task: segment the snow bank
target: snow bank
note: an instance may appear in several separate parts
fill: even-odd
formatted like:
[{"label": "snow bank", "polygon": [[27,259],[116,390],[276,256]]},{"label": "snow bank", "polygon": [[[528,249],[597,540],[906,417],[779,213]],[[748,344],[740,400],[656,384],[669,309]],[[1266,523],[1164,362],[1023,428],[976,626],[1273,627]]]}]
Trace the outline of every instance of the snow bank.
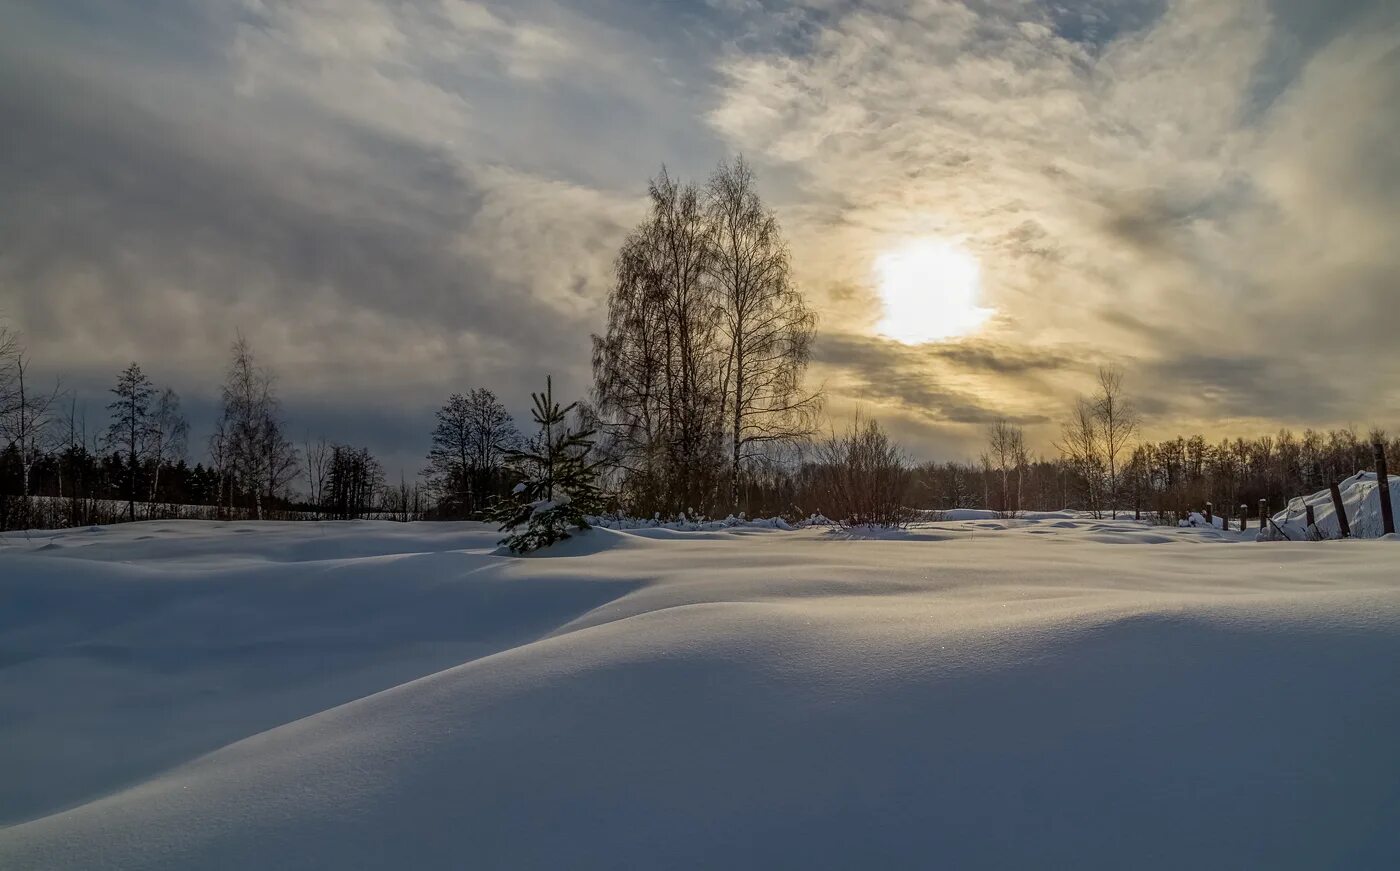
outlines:
[{"label": "snow bank", "polygon": [[937,523],[890,541],[843,538],[826,529],[589,530],[547,558],[495,556],[496,530],[480,524],[141,523],[0,541],[0,868],[767,868],[771,867],[1382,868],[1399,867],[1400,594],[1387,543],[1359,542],[1348,548],[1239,547],[1223,532],[1062,517]]},{"label": "snow bank", "polygon": [[[1286,509],[1272,516],[1273,525],[1259,534],[1260,541],[1285,540],[1301,541],[1318,538],[1331,539],[1341,538],[1340,525],[1329,490],[1324,489],[1309,495],[1291,499]],[[1378,478],[1374,472],[1362,471],[1342,481],[1339,486],[1352,535],[1357,538],[1378,538],[1383,535]],[[1389,476],[1388,481],[1392,507],[1400,521],[1400,478]],[[1313,506],[1317,531],[1311,533],[1306,527],[1306,505]]]}]

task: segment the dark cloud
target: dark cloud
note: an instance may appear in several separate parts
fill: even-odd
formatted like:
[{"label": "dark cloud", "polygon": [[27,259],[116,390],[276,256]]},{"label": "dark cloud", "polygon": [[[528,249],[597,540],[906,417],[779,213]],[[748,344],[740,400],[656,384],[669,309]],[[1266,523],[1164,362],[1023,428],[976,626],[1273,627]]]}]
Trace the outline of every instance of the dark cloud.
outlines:
[{"label": "dark cloud", "polygon": [[1000,405],[996,397],[987,397],[947,384],[947,379],[961,371],[988,372],[1003,376],[1039,377],[1044,369],[1056,369],[1068,362],[1060,355],[974,344],[909,346],[888,340],[848,334],[823,335],[816,344],[814,359],[843,373],[852,383],[847,392],[857,400],[893,405],[927,420],[959,424],[986,424],[1003,418],[1021,424],[1038,424],[1049,419],[1042,414],[1021,412]]},{"label": "dark cloud", "polygon": [[962,370],[980,371],[1006,375],[1024,375],[1047,376],[1062,370],[1081,367],[1084,353],[1070,354],[1066,352],[1019,347],[989,340],[969,339],[954,343],[927,346],[926,352],[929,356],[946,362]]},{"label": "dark cloud", "polygon": [[1171,255],[1178,251],[1182,241],[1182,232],[1202,209],[1202,204],[1183,197],[1180,193],[1163,189],[1146,189],[1113,194],[1103,204],[1106,213],[1105,228],[1110,237],[1157,255]]},{"label": "dark cloud", "polygon": [[[612,245],[623,229],[616,206],[583,190],[502,172],[474,173],[438,149],[307,111],[294,120],[216,89],[199,92],[212,105],[141,100],[119,76],[111,83],[26,58],[22,75],[0,74],[0,115],[6,120],[0,163],[2,311],[22,327],[39,365],[101,396],[108,373],[134,356],[157,378],[182,390],[201,436],[234,333],[242,329],[263,359],[281,372],[294,428],[317,428],[317,405],[338,407],[345,439],[363,439],[378,451],[420,453],[432,407],[450,391],[487,383],[520,410],[548,371],[562,388],[580,396],[587,388],[588,333],[601,323],[602,271],[594,252]],[[580,213],[589,216],[582,231],[558,231]],[[421,425],[415,435],[387,422],[407,418]],[[5,74],[20,65],[0,57]]]},{"label": "dark cloud", "polygon": [[483,195],[429,152],[363,138],[357,145],[366,160],[381,164],[372,183],[350,171],[314,164],[249,142],[232,129],[193,130],[127,103],[117,94],[91,92],[92,87],[49,78],[18,94],[0,84],[0,108],[7,120],[11,145],[0,159],[0,172],[11,206],[1,218],[7,237],[22,242],[11,249],[17,284],[43,283],[45,268],[84,269],[100,276],[125,303],[139,303],[143,285],[198,279],[209,299],[227,301],[261,283],[290,292],[320,286],[332,286],[351,302],[395,309],[395,292],[413,286],[414,304],[467,322],[483,319],[493,329],[509,328],[511,303],[464,296],[459,288],[479,282],[482,267],[450,256],[450,240],[469,223]]},{"label": "dark cloud", "polygon": [[1190,411],[1192,406],[1205,407],[1225,419],[1241,419],[1314,422],[1344,420],[1348,408],[1354,407],[1353,396],[1336,389],[1324,363],[1309,360],[1220,352],[1215,354],[1187,354],[1168,361],[1156,361],[1141,367],[1139,374],[1141,388],[1151,397],[1153,391],[1169,386],[1171,401],[1163,402],[1161,397],[1145,410],[1156,412],[1156,417]]},{"label": "dark cloud", "polygon": [[1033,257],[1051,261],[1059,261],[1064,255],[1063,248],[1040,223],[1032,219],[1027,219],[994,240],[992,245],[1014,256]]},{"label": "dark cloud", "polygon": [[1383,26],[1377,0],[1330,0],[1324,3],[1313,0],[1269,0],[1269,9],[1274,26],[1270,31],[1268,44],[1251,74],[1245,107],[1246,118],[1260,118],[1296,80],[1310,59],[1334,39],[1352,29],[1368,26],[1368,18]]},{"label": "dark cloud", "polygon": [[1050,375],[1063,370],[1082,369],[1089,349],[1044,349],[1019,346],[988,339],[968,338],[951,342],[909,345],[882,338],[846,333],[830,333],[819,336],[814,358],[819,362],[837,365],[885,356],[897,359],[908,366],[922,366],[963,373],[985,373],[1016,376],[1035,376]]}]

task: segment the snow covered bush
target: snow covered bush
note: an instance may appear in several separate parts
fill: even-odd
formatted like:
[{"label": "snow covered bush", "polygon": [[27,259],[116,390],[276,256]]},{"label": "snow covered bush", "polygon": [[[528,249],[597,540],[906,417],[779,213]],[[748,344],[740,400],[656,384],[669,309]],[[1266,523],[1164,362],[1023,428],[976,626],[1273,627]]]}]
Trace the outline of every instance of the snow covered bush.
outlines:
[{"label": "snow covered bush", "polygon": [[514,553],[527,553],[570,537],[570,531],[590,528],[587,517],[600,511],[601,500],[596,483],[597,464],[588,460],[593,444],[593,431],[574,431],[566,422],[566,416],[578,403],[561,408],[552,398],[552,379],[547,379],[546,392],[532,394],[534,405],[532,415],[540,431],[524,448],[508,450],[507,457],[525,476],[509,496],[498,501],[492,513],[493,519],[501,524],[501,531],[511,533],[499,542]]}]

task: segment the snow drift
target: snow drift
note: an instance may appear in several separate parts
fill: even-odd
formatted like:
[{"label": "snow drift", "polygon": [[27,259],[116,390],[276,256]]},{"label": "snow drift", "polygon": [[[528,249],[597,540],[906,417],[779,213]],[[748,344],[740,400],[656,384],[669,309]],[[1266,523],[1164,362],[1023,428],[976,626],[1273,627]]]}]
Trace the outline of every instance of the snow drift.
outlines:
[{"label": "snow drift", "polygon": [[0,868],[465,868],[767,867],[1388,868],[1399,864],[1400,597],[1391,546],[1369,541],[1342,548],[1240,546],[1218,530],[1169,529],[1051,515],[1014,522],[951,521],[872,541],[823,529],[593,530],[528,558],[497,555],[494,530],[471,524],[146,523],[4,541],[0,576]]},{"label": "snow drift", "polygon": [[[1329,490],[1323,489],[1310,495],[1291,499],[1286,509],[1274,515],[1272,524],[1260,532],[1259,538],[1266,541],[1281,540],[1303,541],[1313,538],[1337,539],[1341,537],[1341,528]],[[1375,472],[1361,471],[1339,483],[1339,488],[1353,538],[1377,538],[1383,535],[1380,502],[1380,486]],[[1388,483],[1392,507],[1400,522],[1400,478],[1389,476]],[[1310,504],[1314,509],[1316,532],[1309,532],[1306,521],[1306,507]]]}]

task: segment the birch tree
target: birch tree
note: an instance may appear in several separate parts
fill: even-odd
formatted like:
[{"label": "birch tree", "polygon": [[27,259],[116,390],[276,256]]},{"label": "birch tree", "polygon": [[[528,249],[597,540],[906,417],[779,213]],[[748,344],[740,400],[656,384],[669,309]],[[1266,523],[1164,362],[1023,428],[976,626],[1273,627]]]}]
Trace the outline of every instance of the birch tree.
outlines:
[{"label": "birch tree", "polygon": [[764,207],[756,191],[752,169],[740,158],[732,164],[722,163],[711,178],[706,193],[713,248],[709,272],[716,286],[725,358],[722,384],[728,428],[730,509],[738,512],[741,465],[764,444],[802,439],[814,433],[820,395],[802,392],[802,377],[808,362],[816,320],[791,280],[789,252],[775,215]]},{"label": "birch tree", "polygon": [[249,343],[241,334],[233,345],[231,362],[222,391],[222,411],[215,431],[230,484],[229,497],[235,484],[251,495],[255,519],[263,519],[266,504],[278,497],[300,472],[297,452],[284,430],[274,374],[256,363]]},{"label": "birch tree", "polygon": [[608,336],[595,339],[594,369],[599,408],[630,474],[635,505],[669,510],[703,508],[713,502],[716,468],[719,464],[724,402],[722,378],[724,361],[717,338],[720,314],[709,273],[714,252],[712,231],[699,187],[672,179],[664,170],[650,185],[651,214],[626,240],[616,262],[616,283],[609,300]]},{"label": "birch tree", "polygon": [[1139,428],[1139,418],[1136,411],[1123,395],[1123,372],[1115,366],[1101,366],[1098,372],[1099,391],[1094,400],[1094,412],[1100,433],[1103,460],[1106,468],[1110,516],[1116,518],[1117,499],[1120,495],[1119,471],[1121,466],[1120,459],[1127,451]]},{"label": "birch tree", "polygon": [[1023,429],[1000,418],[988,428],[988,451],[982,455],[983,466],[989,478],[995,477],[999,487],[997,501],[988,505],[1004,517],[1015,517],[1021,508],[1021,492],[1023,473],[1028,460]]},{"label": "birch tree", "polygon": [[769,445],[810,436],[820,397],[801,390],[815,321],[790,279],[788,252],[775,217],[763,207],[747,164],[721,165],[704,189],[679,182],[664,171],[650,184],[651,213],[626,239],[616,260],[606,336],[594,337],[595,396],[604,436],[601,452],[616,462],[623,475],[624,499],[632,510],[670,512],[728,507],[736,511],[743,468]]},{"label": "birch tree", "polygon": [[1061,438],[1056,444],[1062,454],[1084,486],[1085,503],[1094,518],[1102,517],[1102,498],[1107,467],[1095,403],[1081,397],[1076,402],[1070,419],[1062,427]]},{"label": "birch tree", "polygon": [[319,513],[325,509],[325,489],[328,466],[333,452],[332,447],[323,435],[314,441],[308,435],[303,445],[304,469],[309,489],[308,496],[310,501]]},{"label": "birch tree", "polygon": [[183,415],[178,394],[168,387],[161,391],[152,408],[149,425],[150,445],[148,455],[153,464],[150,487],[149,502],[157,502],[161,467],[164,465],[177,463],[187,456],[188,424]]},{"label": "birch tree", "polygon": [[0,334],[0,366],[8,370],[0,379],[9,379],[8,387],[0,384],[6,395],[0,397],[0,438],[17,449],[21,472],[21,495],[27,512],[32,492],[33,467],[54,447],[53,430],[61,386],[57,383],[49,390],[37,389],[30,371],[30,360],[16,335],[8,351],[4,346],[5,337]]}]

